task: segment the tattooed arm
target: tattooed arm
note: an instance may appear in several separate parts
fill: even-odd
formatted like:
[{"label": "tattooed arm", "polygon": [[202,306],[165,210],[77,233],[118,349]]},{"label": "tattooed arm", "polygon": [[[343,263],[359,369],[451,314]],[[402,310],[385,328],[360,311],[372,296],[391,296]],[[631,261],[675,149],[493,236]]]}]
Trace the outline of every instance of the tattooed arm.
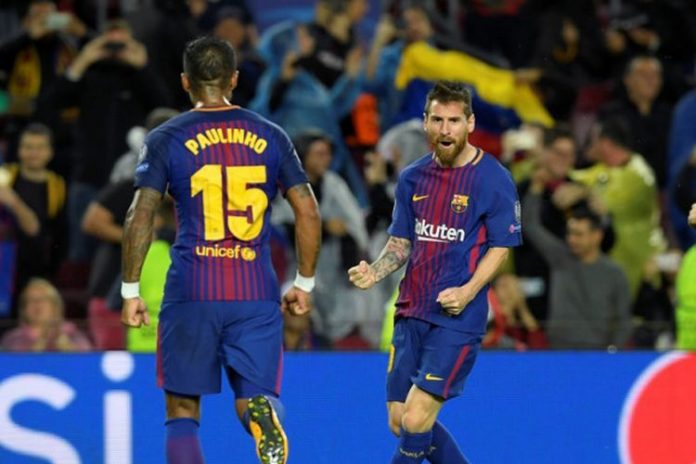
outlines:
[{"label": "tattooed arm", "polygon": [[365,261],[361,261],[358,265],[353,267],[348,271],[350,281],[359,288],[364,289],[370,288],[385,277],[400,268],[409,258],[411,251],[411,243],[408,239],[391,236],[388,241],[377,260],[373,263],[369,264]]},{"label": "tattooed arm", "polygon": [[[162,198],[162,194],[155,189],[144,187],[137,190],[127,214],[124,229],[122,247],[122,278],[124,283],[135,283],[139,282],[141,270],[147,253],[153,237],[154,218]],[[143,324],[149,325],[149,318],[144,303],[138,295],[131,298],[124,298],[121,318],[123,323],[129,326],[138,327]]]},{"label": "tattooed arm", "polygon": [[[314,279],[321,243],[321,220],[318,205],[310,185],[305,183],[294,186],[287,191],[286,197],[292,208],[295,216],[295,244],[298,266],[298,276],[307,279]],[[299,288],[297,278],[294,285],[282,298],[282,308],[289,311],[295,315],[304,315],[311,309],[310,293]]]}]

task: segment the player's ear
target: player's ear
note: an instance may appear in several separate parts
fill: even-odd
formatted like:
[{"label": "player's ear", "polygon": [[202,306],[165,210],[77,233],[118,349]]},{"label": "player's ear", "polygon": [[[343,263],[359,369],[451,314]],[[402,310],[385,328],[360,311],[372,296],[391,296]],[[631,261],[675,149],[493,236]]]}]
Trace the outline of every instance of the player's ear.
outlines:
[{"label": "player's ear", "polygon": [[472,113],[467,119],[467,123],[468,133],[470,133],[474,131],[475,127],[475,115]]},{"label": "player's ear", "polygon": [[234,90],[236,88],[238,81],[239,72],[237,71],[235,71],[230,80],[230,90]]},{"label": "player's ear", "polygon": [[183,88],[186,92],[189,92],[191,87],[190,82],[186,74],[185,73],[180,73],[182,89]]}]

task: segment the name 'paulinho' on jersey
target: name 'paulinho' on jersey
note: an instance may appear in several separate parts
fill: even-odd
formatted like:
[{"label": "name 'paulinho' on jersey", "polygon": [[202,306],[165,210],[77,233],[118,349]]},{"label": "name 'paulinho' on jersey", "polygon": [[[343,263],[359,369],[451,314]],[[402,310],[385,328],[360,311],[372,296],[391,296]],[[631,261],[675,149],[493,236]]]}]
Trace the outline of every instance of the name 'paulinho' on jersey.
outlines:
[{"label": "name 'paulinho' on jersey", "polygon": [[146,138],[136,171],[135,187],[149,187],[164,193],[168,190],[176,203],[177,235],[171,251],[172,262],[167,278],[164,301],[207,301],[280,300],[279,286],[271,261],[269,240],[271,203],[279,188],[284,191],[295,185],[308,182],[292,143],[282,129],[253,112],[237,107],[220,109],[195,109],[174,118],[151,132]]},{"label": "name 'paulinho' on jersey", "polygon": [[449,315],[436,300],[439,292],[447,288],[461,286],[469,281],[481,259],[491,247],[513,247],[521,244],[521,211],[515,185],[508,171],[492,156],[479,149],[473,160],[465,166],[454,168],[444,168],[437,164],[432,154],[424,156],[405,168],[399,177],[396,193],[396,199],[389,234],[396,237],[405,238],[411,241],[411,252],[405,275],[400,284],[396,316],[414,317],[477,336],[484,335],[488,309],[486,285],[458,317]]}]

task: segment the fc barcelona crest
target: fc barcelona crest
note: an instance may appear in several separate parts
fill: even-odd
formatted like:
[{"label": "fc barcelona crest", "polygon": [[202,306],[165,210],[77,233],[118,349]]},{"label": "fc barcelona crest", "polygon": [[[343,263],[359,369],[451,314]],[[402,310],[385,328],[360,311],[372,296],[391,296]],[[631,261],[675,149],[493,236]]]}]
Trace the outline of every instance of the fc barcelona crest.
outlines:
[{"label": "fc barcelona crest", "polygon": [[451,209],[456,213],[461,213],[467,209],[469,196],[465,195],[454,194],[451,203]]}]

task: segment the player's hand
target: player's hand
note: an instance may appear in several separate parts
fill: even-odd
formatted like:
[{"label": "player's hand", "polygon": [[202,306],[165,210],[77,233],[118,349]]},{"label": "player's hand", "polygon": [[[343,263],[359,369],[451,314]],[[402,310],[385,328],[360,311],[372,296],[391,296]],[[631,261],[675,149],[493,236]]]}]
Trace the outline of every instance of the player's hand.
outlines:
[{"label": "player's hand", "polygon": [[311,309],[311,294],[296,287],[293,287],[286,292],[281,301],[281,308],[283,312],[288,312],[295,316],[301,316],[309,313]]},{"label": "player's hand", "polygon": [[148,326],[150,325],[150,320],[148,312],[144,302],[141,297],[133,298],[124,299],[121,314],[121,322],[126,326],[138,328],[143,325]]},{"label": "player's hand", "polygon": [[465,286],[447,288],[439,293],[436,301],[441,304],[444,310],[450,314],[455,315],[459,315],[471,301],[475,296],[473,289],[466,285]]},{"label": "player's hand", "polygon": [[363,260],[358,265],[353,267],[348,270],[349,278],[350,282],[360,289],[368,289],[375,285],[377,281],[376,273],[372,267],[367,262]]},{"label": "player's hand", "polygon": [[688,216],[688,222],[690,226],[696,228],[696,203],[694,203],[691,208],[690,212]]}]

